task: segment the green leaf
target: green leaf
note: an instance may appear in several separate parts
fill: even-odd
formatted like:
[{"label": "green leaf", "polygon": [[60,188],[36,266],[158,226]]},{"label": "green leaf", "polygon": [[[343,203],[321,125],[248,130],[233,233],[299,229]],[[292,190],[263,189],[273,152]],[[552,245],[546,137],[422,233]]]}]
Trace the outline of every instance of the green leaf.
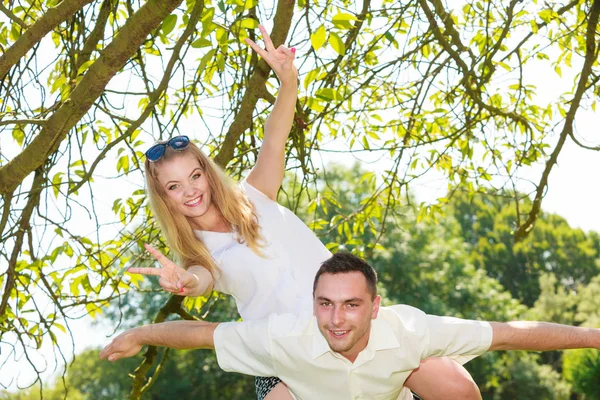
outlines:
[{"label": "green leaf", "polygon": [[316,51],[320,49],[322,47],[326,40],[326,30],[324,26],[325,25],[321,25],[315,32],[311,34],[310,38],[312,47]]},{"label": "green leaf", "polygon": [[250,29],[254,29],[258,28],[258,24],[259,25],[257,20],[253,18],[245,18],[239,24],[241,28]]},{"label": "green leaf", "polygon": [[51,93],[53,93],[57,91],[67,80],[68,79],[64,76],[60,76],[59,78],[54,81],[51,87]]},{"label": "green leaf", "polygon": [[354,21],[357,19],[354,15],[346,13],[338,13],[332,18],[332,22],[336,28],[350,30],[353,26],[352,22],[350,21]]},{"label": "green leaf", "polygon": [[216,52],[216,50],[214,49],[212,49],[206,53],[202,58],[198,67],[199,71],[204,71],[206,68],[207,63],[211,60]]},{"label": "green leaf", "polygon": [[190,45],[194,48],[197,48],[208,47],[212,46],[212,42],[209,40],[205,38],[200,38],[196,40]]},{"label": "green leaf", "polygon": [[212,22],[215,14],[215,9],[213,8],[207,8],[203,14],[201,21],[203,28],[200,36],[205,37],[209,34],[215,29],[216,29],[217,25]]},{"label": "green leaf", "polygon": [[59,188],[62,183],[62,176],[65,174],[61,172],[59,172],[55,174],[52,180],[52,184],[53,190],[54,193],[56,198],[58,198],[59,192]]},{"label": "green leaf", "polygon": [[342,100],[343,98],[339,93],[337,90],[330,88],[320,88],[322,89],[318,89],[315,93],[315,96],[319,98],[327,101],[338,100]]},{"label": "green leaf", "polygon": [[25,135],[24,131],[21,125],[16,125],[14,129],[12,131],[12,135],[13,137],[17,142],[20,147],[22,147],[24,141]]},{"label": "green leaf", "polygon": [[318,68],[312,70],[307,73],[304,79],[304,88],[307,89],[309,84],[314,81],[320,80],[327,76],[327,73],[320,68],[322,67],[318,67]]},{"label": "green leaf", "polygon": [[81,65],[78,69],[77,75],[80,75],[88,69],[95,61],[96,60],[89,60]]},{"label": "green leaf", "polygon": [[330,34],[330,38],[329,42],[332,47],[340,56],[344,55],[346,50],[345,45],[340,36],[335,33],[336,32],[331,32]]},{"label": "green leaf", "polygon": [[171,14],[165,18],[161,27],[162,34],[166,36],[167,35],[173,30],[176,24],[178,16],[174,14]]},{"label": "green leaf", "polygon": [[57,323],[54,323],[54,326],[60,329],[63,333],[67,333],[67,332],[66,328],[62,325]]},{"label": "green leaf", "polygon": [[324,106],[315,98],[313,97],[311,97],[307,99],[307,106],[312,110],[318,113],[322,112],[324,110]]},{"label": "green leaf", "polygon": [[129,172],[129,157],[128,155],[124,155],[119,158],[116,168],[117,168],[117,171]]}]

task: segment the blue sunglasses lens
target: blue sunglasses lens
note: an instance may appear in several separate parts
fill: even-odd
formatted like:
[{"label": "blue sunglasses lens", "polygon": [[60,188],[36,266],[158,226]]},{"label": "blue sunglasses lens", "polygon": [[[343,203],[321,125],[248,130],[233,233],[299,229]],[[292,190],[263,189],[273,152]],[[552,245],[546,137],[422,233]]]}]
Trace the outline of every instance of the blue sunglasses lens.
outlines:
[{"label": "blue sunglasses lens", "polygon": [[161,143],[153,145],[150,149],[147,150],[145,154],[147,159],[152,162],[158,161],[164,154],[166,148],[166,144],[162,143]]},{"label": "blue sunglasses lens", "polygon": [[178,150],[182,149],[188,146],[189,142],[189,138],[186,136],[178,136],[173,138],[168,141],[168,145],[172,147],[173,149]]},{"label": "blue sunglasses lens", "polygon": [[158,143],[154,145],[148,150],[146,152],[146,157],[150,162],[155,162],[162,158],[165,152],[167,146],[169,146],[175,150],[181,150],[185,148],[189,145],[190,141],[187,136],[178,136],[172,138],[167,142]]}]

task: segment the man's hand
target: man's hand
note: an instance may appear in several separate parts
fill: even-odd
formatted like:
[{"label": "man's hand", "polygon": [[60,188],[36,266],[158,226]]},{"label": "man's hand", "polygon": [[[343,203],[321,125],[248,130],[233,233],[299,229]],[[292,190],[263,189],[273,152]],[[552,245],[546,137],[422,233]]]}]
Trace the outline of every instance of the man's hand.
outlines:
[{"label": "man's hand", "polygon": [[113,341],[100,352],[100,359],[107,359],[110,361],[115,361],[119,359],[131,357],[139,353],[143,345],[135,330],[139,328],[135,328],[124,332],[112,340]]}]

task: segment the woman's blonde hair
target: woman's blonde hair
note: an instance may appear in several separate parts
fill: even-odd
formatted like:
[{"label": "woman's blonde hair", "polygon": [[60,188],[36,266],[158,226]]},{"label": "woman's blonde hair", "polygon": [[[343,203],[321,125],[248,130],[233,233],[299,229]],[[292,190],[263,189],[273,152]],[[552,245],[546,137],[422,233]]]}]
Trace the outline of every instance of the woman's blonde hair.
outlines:
[{"label": "woman's blonde hair", "polygon": [[211,203],[219,212],[236,233],[238,242],[245,243],[256,253],[262,256],[263,241],[260,235],[257,216],[253,205],[238,185],[217,165],[198,148],[194,143],[190,142],[186,148],[181,150],[174,150],[168,145],[162,158],[155,162],[145,161],[146,180],[150,206],[168,244],[184,268],[188,268],[193,265],[199,265],[208,269],[214,276],[218,272],[218,268],[205,244],[194,234],[192,226],[187,218],[176,210],[166,195],[165,188],[157,181],[157,173],[162,163],[176,157],[180,157],[184,154],[192,154],[198,161],[207,179],[211,193]]}]

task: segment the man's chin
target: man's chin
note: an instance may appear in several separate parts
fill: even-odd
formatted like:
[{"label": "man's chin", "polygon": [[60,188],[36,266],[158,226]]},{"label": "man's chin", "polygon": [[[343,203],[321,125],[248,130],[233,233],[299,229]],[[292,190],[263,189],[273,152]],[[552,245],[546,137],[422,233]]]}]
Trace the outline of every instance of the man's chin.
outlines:
[{"label": "man's chin", "polygon": [[349,345],[349,343],[342,343],[336,342],[332,343],[331,341],[328,341],[329,347],[335,352],[340,353],[344,353],[351,349],[352,346]]}]

